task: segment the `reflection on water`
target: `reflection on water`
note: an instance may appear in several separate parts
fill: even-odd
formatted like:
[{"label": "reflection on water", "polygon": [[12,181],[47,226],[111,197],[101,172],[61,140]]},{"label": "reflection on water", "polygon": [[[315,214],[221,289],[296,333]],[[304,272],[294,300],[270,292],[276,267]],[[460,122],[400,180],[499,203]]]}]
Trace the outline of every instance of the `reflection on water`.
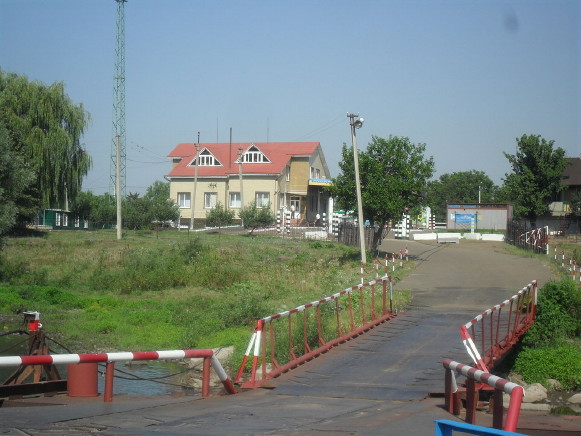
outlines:
[{"label": "reflection on water", "polygon": [[[175,363],[152,361],[144,361],[136,363],[115,362],[115,376],[113,388],[114,395],[121,394],[145,396],[166,395],[171,395],[178,392],[190,395],[199,392],[191,387],[187,388],[181,385],[191,386],[193,380],[201,380],[201,375],[192,376],[192,371],[187,371],[185,366]],[[9,335],[0,337],[0,356],[19,356],[28,354],[27,347],[28,335]],[[98,389],[100,394],[104,393],[105,371],[105,364],[99,364]],[[0,385],[16,370],[16,367],[0,367]],[[66,378],[66,365],[56,365],[62,378]]]}]

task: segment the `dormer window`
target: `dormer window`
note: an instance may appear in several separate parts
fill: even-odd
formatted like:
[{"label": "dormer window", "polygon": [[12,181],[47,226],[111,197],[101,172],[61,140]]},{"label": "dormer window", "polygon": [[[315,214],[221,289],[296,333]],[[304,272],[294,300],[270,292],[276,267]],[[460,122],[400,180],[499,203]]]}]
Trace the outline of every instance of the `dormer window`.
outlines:
[{"label": "dormer window", "polygon": [[270,163],[270,161],[255,145],[251,145],[249,149],[242,155],[241,159],[242,163]]},{"label": "dormer window", "polygon": [[[198,154],[199,162],[198,166],[221,166],[220,162],[212,155],[208,149],[204,149]],[[197,159],[196,158],[188,165],[191,166],[195,166],[196,164]]]}]

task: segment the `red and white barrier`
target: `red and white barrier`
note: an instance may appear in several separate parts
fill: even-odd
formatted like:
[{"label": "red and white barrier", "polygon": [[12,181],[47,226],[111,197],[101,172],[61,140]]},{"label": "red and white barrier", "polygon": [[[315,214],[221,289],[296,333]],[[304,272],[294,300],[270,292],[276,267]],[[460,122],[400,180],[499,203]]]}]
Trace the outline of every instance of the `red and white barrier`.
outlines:
[{"label": "red and white barrier", "polygon": [[[272,378],[320,354],[341,342],[358,335],[368,329],[393,317],[393,291],[391,281],[391,277],[387,275],[376,280],[354,286],[343,290],[330,296],[258,320],[255,330],[252,334],[235,380],[236,384],[240,382],[251,353],[253,353],[252,367],[249,382],[242,387],[257,387],[256,372],[262,361],[262,376],[260,382],[268,378]],[[289,358],[287,363],[278,363],[272,322],[284,318],[288,319],[288,336],[282,340],[287,341]],[[334,302],[334,307],[330,308],[329,313],[333,313],[335,320],[334,336],[330,338],[324,338],[320,308],[322,304]],[[316,323],[318,342],[318,347],[312,349],[307,340],[308,320],[307,309],[316,308],[316,316],[311,317],[311,323]],[[302,351],[298,345],[293,347],[293,330],[292,315],[302,313],[302,330],[299,334],[303,339]],[[360,325],[356,325],[353,308],[351,302],[351,296],[354,291],[358,291],[359,295],[358,309],[361,316]],[[382,306],[381,313],[377,315],[375,305],[375,285],[381,285]],[[343,333],[340,314],[343,310],[349,317],[350,333]],[[340,296],[347,296],[348,300],[344,309],[338,306]],[[364,290],[369,290],[370,298],[366,304],[371,303],[364,309]],[[272,363],[274,369],[267,371],[266,367],[267,359]],[[267,358],[267,348],[271,349]]]},{"label": "red and white barrier", "polygon": [[[461,339],[469,355],[477,367],[484,372],[488,372],[494,361],[507,352],[532,325],[536,316],[537,298],[537,282],[533,281],[528,285],[524,287],[510,298],[478,315],[460,328]],[[506,333],[501,333],[501,318],[504,314],[501,309],[508,308],[508,313],[503,320],[506,325]],[[480,335],[480,340],[476,341],[480,346],[480,353],[473,339],[476,334]],[[480,324],[481,328],[478,333],[475,329],[476,324]],[[483,323],[484,318],[490,318],[490,323]]]},{"label": "red and white barrier", "polygon": [[114,363],[121,361],[162,360],[167,360],[191,358],[204,358],[202,393],[203,398],[209,395],[210,366],[215,370],[227,393],[232,394],[237,393],[236,389],[211,349],[200,349],[198,350],[174,350],[139,352],[124,352],[77,354],[35,355],[23,356],[12,356],[0,357],[0,367],[5,367],[25,365],[45,365],[68,364],[96,363],[103,362],[107,364],[104,400],[108,402],[112,401],[113,375]]},{"label": "red and white barrier", "polygon": [[[466,410],[466,421],[475,425],[475,418],[476,404],[478,399],[475,381],[489,385],[495,390],[493,417],[493,427],[497,429],[503,429],[506,431],[515,432],[517,427],[521,404],[524,393],[523,387],[514,383],[491,374],[454,361],[450,359],[445,359],[442,365],[446,368],[445,379],[445,393],[446,409],[451,413],[459,414],[459,400],[456,394],[457,390],[456,381],[454,373],[463,374],[468,380],[467,387]],[[510,402],[504,428],[502,424],[503,418],[503,400],[502,393],[510,394]]]}]

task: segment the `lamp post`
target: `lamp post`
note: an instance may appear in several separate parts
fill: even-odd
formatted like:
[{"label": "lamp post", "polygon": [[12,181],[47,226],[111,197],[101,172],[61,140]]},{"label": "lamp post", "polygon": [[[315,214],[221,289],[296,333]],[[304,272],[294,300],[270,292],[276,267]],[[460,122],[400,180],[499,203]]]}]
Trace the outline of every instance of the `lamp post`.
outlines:
[{"label": "lamp post", "polygon": [[358,212],[359,233],[361,256],[361,260],[364,265],[366,262],[366,255],[365,242],[363,214],[360,181],[359,170],[358,153],[356,135],[356,129],[361,128],[365,119],[359,118],[357,114],[346,114],[350,121],[354,159],[355,178],[357,198]]}]

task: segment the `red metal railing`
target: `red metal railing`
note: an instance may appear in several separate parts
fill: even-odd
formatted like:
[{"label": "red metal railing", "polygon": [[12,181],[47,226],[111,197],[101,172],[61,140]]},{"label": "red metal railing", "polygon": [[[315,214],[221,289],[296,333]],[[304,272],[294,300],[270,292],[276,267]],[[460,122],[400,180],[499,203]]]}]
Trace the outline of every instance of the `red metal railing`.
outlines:
[{"label": "red metal railing", "polygon": [[533,281],[509,299],[491,308],[479,315],[469,322],[460,327],[461,337],[469,355],[480,370],[487,372],[493,367],[495,361],[499,359],[514,346],[534,322],[537,302],[537,282]]},{"label": "red metal railing", "polygon": [[[457,386],[455,373],[461,374],[466,377],[466,421],[475,425],[476,415],[476,408],[478,397],[477,382],[486,384],[494,389],[493,406],[493,428],[512,432],[516,432],[522,399],[524,395],[524,390],[521,386],[491,374],[454,361],[450,359],[444,359],[443,364],[445,370],[445,406],[447,411],[456,415],[460,414],[459,396],[457,394]],[[503,393],[510,393],[510,400],[506,422],[503,428]]]},{"label": "red metal railing", "polygon": [[338,344],[356,336],[395,316],[393,312],[393,294],[391,277],[387,274],[374,280],[348,288],[328,297],[258,320],[237,375],[234,382],[239,383],[245,371],[250,354],[254,353],[249,378],[241,387],[257,387],[269,378],[273,378],[313,358]]}]

